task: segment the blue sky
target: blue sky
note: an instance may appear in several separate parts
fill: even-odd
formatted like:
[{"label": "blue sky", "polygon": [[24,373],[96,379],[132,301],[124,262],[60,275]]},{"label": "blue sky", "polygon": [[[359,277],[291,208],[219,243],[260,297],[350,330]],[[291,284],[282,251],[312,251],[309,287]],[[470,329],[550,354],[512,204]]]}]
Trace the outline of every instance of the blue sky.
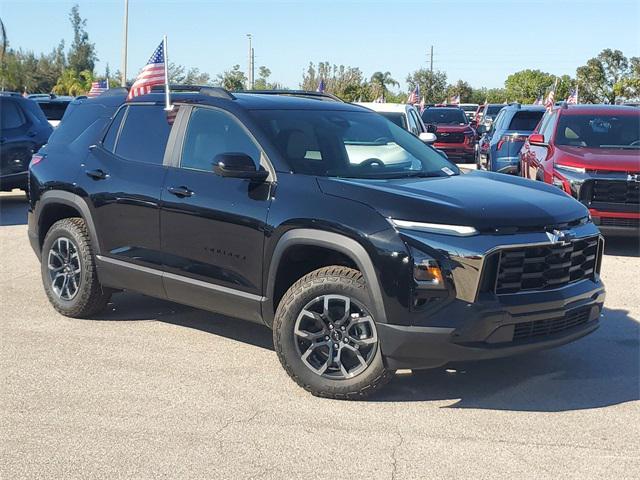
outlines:
[{"label": "blue sky", "polygon": [[[635,0],[443,1],[297,1],[169,1],[129,0],[129,76],[134,77],[167,32],[170,60],[214,75],[238,63],[246,72],[247,58],[247,33],[253,33],[257,67],[264,64],[272,70],[271,80],[296,88],[309,61],[323,61],[360,67],[367,77],[377,70],[388,71],[403,85],[408,73],[427,65],[430,45],[434,45],[434,69],[446,71],[450,83],[462,78],[475,87],[500,87],[508,74],[526,68],[539,69],[555,74],[575,74],[575,69],[605,48],[621,49],[626,56],[640,56],[640,2]],[[73,3],[79,3],[91,40],[96,44],[99,60],[97,73],[103,73],[107,61],[113,72],[120,67],[123,0],[34,1],[1,0],[0,11],[12,47],[48,53],[62,38],[70,45],[72,33],[67,17]]]}]

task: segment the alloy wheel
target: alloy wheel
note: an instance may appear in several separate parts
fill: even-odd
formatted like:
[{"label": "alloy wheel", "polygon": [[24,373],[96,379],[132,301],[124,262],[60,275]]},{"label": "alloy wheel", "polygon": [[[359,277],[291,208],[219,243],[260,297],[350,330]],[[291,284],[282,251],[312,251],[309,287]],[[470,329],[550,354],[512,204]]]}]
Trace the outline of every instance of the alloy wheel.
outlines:
[{"label": "alloy wheel", "polygon": [[82,270],[77,246],[68,237],[58,237],[51,247],[48,254],[48,268],[52,291],[58,298],[68,301],[73,299],[77,294],[79,290],[81,271]]},{"label": "alloy wheel", "polygon": [[355,300],[346,296],[333,294],[316,297],[305,306],[297,317],[294,329],[294,338],[297,350],[303,363],[316,374],[333,379],[343,379],[352,378],[361,373],[371,364],[378,346],[378,338],[374,320],[365,307]]}]

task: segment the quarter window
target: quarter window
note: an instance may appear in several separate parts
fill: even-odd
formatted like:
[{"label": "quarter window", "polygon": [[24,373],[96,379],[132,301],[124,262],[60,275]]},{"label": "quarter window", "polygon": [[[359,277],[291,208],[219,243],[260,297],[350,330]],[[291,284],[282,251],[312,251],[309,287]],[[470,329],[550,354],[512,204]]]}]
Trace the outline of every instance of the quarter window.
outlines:
[{"label": "quarter window", "polygon": [[26,119],[23,113],[15,101],[3,101],[0,110],[1,110],[0,125],[2,129],[11,129],[20,127],[26,123]]},{"label": "quarter window", "polygon": [[242,153],[250,156],[257,166],[260,161],[260,150],[244,128],[229,114],[220,110],[204,108],[195,108],[190,118],[184,142],[181,163],[181,167],[206,171],[212,171],[214,158],[219,154],[232,153]]},{"label": "quarter window", "polygon": [[127,109],[128,108],[124,107],[119,110],[117,114],[107,132],[103,141],[103,147],[111,152],[114,152],[117,136],[124,114]]},{"label": "quarter window", "polygon": [[166,146],[171,127],[166,113],[161,105],[130,105],[128,109],[127,115],[122,129],[118,138],[115,150],[116,155],[129,160],[162,165]]}]

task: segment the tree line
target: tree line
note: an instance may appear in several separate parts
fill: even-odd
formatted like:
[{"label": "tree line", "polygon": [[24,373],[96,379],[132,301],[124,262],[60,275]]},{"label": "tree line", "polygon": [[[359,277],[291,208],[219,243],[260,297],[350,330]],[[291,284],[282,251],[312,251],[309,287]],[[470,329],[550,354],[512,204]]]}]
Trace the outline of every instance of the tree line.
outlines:
[{"label": "tree line", "polygon": [[[513,73],[507,77],[502,88],[475,88],[462,79],[449,83],[445,72],[421,67],[408,75],[405,80],[410,92],[418,86],[426,103],[440,103],[458,95],[462,103],[499,103],[515,101],[523,103],[532,103],[555,87],[555,99],[565,99],[571,90],[578,88],[580,103],[614,103],[618,99],[638,99],[640,95],[640,57],[627,58],[620,50],[605,49],[576,70],[575,76],[565,75],[560,76],[534,69],[528,69]],[[111,72],[107,64],[104,75],[97,75],[95,65],[98,60],[95,44],[90,41],[85,19],[80,16],[79,7],[74,5],[68,17],[73,31],[73,41],[67,50],[63,40],[50,52],[37,55],[33,52],[10,48],[4,25],[0,22],[2,38],[0,48],[0,89],[33,93],[54,93],[62,95],[80,95],[89,91],[92,81],[108,79],[111,86],[120,85],[120,71]],[[322,81],[325,91],[348,101],[373,101],[382,98],[389,102],[406,102],[409,93],[398,90],[400,84],[389,71],[376,71],[369,78],[357,67],[332,64],[326,61],[312,63],[304,70],[299,87],[305,90],[316,90]],[[247,77],[238,64],[214,77],[196,68],[169,63],[169,83],[219,86],[235,91],[247,88]],[[282,84],[270,81],[271,69],[260,65],[254,89],[286,89]]]}]

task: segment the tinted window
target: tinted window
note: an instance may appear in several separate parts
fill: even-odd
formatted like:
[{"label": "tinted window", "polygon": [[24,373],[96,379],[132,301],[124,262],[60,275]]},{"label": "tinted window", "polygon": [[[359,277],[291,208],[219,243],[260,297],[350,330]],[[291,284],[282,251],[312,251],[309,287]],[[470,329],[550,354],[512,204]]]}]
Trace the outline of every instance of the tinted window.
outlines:
[{"label": "tinted window", "polygon": [[43,112],[45,116],[48,120],[61,120],[70,102],[57,101],[59,102],[38,102],[39,105]]},{"label": "tinted window", "polygon": [[1,114],[0,119],[0,125],[2,129],[11,129],[20,127],[26,123],[26,119],[18,104],[13,101],[4,99],[0,105]]},{"label": "tinted window", "polygon": [[410,131],[415,134],[419,134],[417,124],[415,118],[414,118],[409,114],[408,118],[409,130]]},{"label": "tinted window", "polygon": [[510,130],[533,131],[544,113],[544,111],[518,111],[512,118],[508,128]]},{"label": "tinted window", "polygon": [[229,114],[220,110],[197,108],[193,112],[190,118],[184,143],[181,163],[182,167],[208,171],[212,171],[214,158],[219,154],[230,153],[243,153],[250,156],[258,166],[260,159],[260,151],[243,127]]},{"label": "tinted window", "polygon": [[405,129],[409,128],[407,126],[406,119],[405,115],[401,113],[389,112],[380,112],[380,114],[400,127],[404,129]]},{"label": "tinted window", "polygon": [[559,117],[555,140],[556,145],[563,145],[596,148],[619,148],[640,149],[640,111],[636,114],[617,115],[610,113],[597,114],[563,115]]},{"label": "tinted window", "polygon": [[128,108],[128,112],[116,146],[115,154],[129,160],[157,164],[162,164],[166,145],[171,127],[168,122],[166,113],[161,105],[133,105]]},{"label": "tinted window", "polygon": [[419,134],[423,132],[424,130],[422,126],[422,123],[419,118],[417,112],[412,109],[413,110],[409,110],[409,115],[415,123],[416,125],[416,133]]},{"label": "tinted window", "polygon": [[488,105],[486,108],[485,114],[487,115],[491,115],[495,116],[503,107],[504,109],[504,105]]},{"label": "tinted window", "polygon": [[114,120],[108,130],[103,141],[103,147],[109,151],[114,152],[115,144],[120,125],[125,112],[127,108],[121,108],[118,112]]},{"label": "tinted window", "polygon": [[550,113],[541,127],[541,131],[540,132],[544,137],[545,142],[549,142],[552,134],[556,116],[554,113]]},{"label": "tinted window", "polygon": [[440,124],[467,124],[467,118],[463,111],[457,108],[453,109],[443,108],[431,108],[424,111],[422,115],[422,118],[425,123]]},{"label": "tinted window", "polygon": [[[251,113],[293,170],[299,173],[324,176],[367,178],[396,178],[438,176],[454,175],[460,171],[435,151],[406,130],[372,112],[317,110],[256,110]],[[310,156],[310,151],[319,149],[319,155]]]}]

